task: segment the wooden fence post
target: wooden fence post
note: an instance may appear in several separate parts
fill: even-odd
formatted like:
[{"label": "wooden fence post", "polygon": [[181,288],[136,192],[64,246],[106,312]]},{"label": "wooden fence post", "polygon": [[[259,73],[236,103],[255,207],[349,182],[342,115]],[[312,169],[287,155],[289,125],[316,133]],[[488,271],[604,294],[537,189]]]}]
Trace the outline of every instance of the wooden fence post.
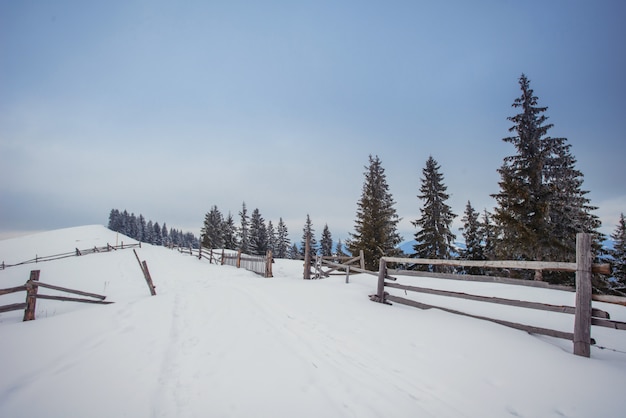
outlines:
[{"label": "wooden fence post", "polygon": [[574,354],[579,356],[590,357],[591,327],[592,305],[592,286],[591,282],[592,270],[591,235],[586,233],[578,233],[576,243],[576,262],[577,266],[576,275],[576,301],[575,312],[574,335]]},{"label": "wooden fence post", "polygon": [[225,251],[226,250],[222,249],[221,258],[221,263],[219,264],[224,265]]},{"label": "wooden fence post", "polygon": [[345,283],[348,284],[349,282],[350,269],[350,265],[347,265],[346,270],[346,274]]},{"label": "wooden fence post", "polygon": [[268,250],[266,255],[266,259],[265,278],[269,278],[273,277],[272,268],[273,258],[272,251]]},{"label": "wooden fence post", "polygon": [[383,257],[381,257],[379,263],[378,285],[377,292],[378,303],[384,303],[385,301],[384,288],[385,284],[386,270],[386,262]]},{"label": "wooden fence post", "polygon": [[306,280],[310,280],[310,266],[311,262],[310,247],[310,236],[311,235],[307,234],[305,245],[304,267],[303,278]]},{"label": "wooden fence post", "polygon": [[35,286],[31,283],[34,281],[39,281],[40,270],[32,270],[28,281],[26,284],[26,306],[23,321],[35,320],[36,303],[36,299],[38,290],[38,286]]},{"label": "wooden fence post", "polygon": [[241,259],[242,251],[243,250],[239,249],[237,254],[236,267],[239,268],[240,268],[241,263]]},{"label": "wooden fence post", "polygon": [[[201,260],[202,256],[202,245],[200,245],[199,248],[199,252],[198,259]],[[209,257],[209,261],[211,261],[210,259]]]},{"label": "wooden fence post", "polygon": [[147,262],[144,260],[142,263],[144,273],[146,281],[148,285],[150,292],[152,296],[156,295],[155,287],[148,269]]},{"label": "wooden fence post", "polygon": [[362,250],[359,251],[360,263],[360,267],[363,271],[365,268],[365,264],[364,251]]}]

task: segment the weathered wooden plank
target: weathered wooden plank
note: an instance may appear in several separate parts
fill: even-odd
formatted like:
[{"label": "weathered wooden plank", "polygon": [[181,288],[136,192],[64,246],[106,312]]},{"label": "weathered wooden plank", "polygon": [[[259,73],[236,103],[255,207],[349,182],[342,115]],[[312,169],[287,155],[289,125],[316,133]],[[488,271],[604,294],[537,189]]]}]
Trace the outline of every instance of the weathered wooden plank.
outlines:
[{"label": "weathered wooden plank", "polygon": [[[509,268],[516,269],[539,270],[566,271],[575,272],[577,268],[577,263],[565,262],[531,261],[503,260],[482,260],[432,259],[412,258],[382,257],[388,262],[404,264],[440,265],[490,268]],[[592,264],[592,272],[606,274],[610,274],[610,266],[607,264]]]},{"label": "weathered wooden plank", "polygon": [[479,282],[492,283],[498,283],[531,287],[540,288],[544,288],[567,291],[575,291],[574,287],[559,285],[553,285],[549,283],[531,280],[516,279],[494,276],[488,276],[450,273],[439,273],[410,270],[392,269],[388,269],[389,274],[420,277],[438,278],[452,280]]},{"label": "weathered wooden plank", "polygon": [[60,291],[91,297],[102,300],[106,299],[106,296],[93,293],[86,292],[73,289],[66,288],[54,285],[47,284],[42,282],[37,282],[32,285]]},{"label": "weathered wooden plank", "polygon": [[42,299],[62,301],[78,302],[82,303],[99,304],[111,304],[114,302],[99,300],[87,299],[70,297],[62,296],[55,296],[39,294],[35,297],[38,299]]},{"label": "weathered wooden plank", "polygon": [[574,314],[575,311],[575,307],[560,305],[554,305],[527,301],[517,300],[495,297],[476,295],[465,293],[426,288],[406,285],[395,283],[385,283],[385,286],[422,293],[444,296],[497,304],[520,307],[539,310],[563,313]]},{"label": "weathered wooden plank", "polygon": [[23,303],[17,303],[8,305],[0,306],[0,313],[5,312],[20,310],[22,310],[26,308],[26,303],[21,302]]},{"label": "weathered wooden plank", "polygon": [[619,330],[626,330],[626,323],[622,322],[605,319],[591,317],[591,325],[601,326],[604,327],[611,328]]},{"label": "weathered wooden plank", "polygon": [[591,331],[592,305],[592,295],[591,274],[592,267],[591,234],[579,233],[576,238],[576,255],[577,259],[576,282],[576,308],[574,326],[574,354],[585,357],[590,357]]},{"label": "weathered wooden plank", "polygon": [[156,291],[148,268],[147,262],[144,260],[142,263],[143,269],[145,273],[145,278],[152,296],[156,295]]},{"label": "weathered wooden plank", "polygon": [[451,313],[488,321],[527,332],[533,334],[545,335],[572,341],[574,337],[572,333],[538,327],[521,324],[513,322],[475,315],[447,308],[425,304],[400,297],[391,295],[387,295],[385,300],[416,307],[423,309],[428,309],[432,308],[442,310]]},{"label": "weathered wooden plank", "polygon": [[21,285],[21,286],[14,287],[12,288],[0,289],[0,295],[2,295],[19,292],[22,291],[26,291],[26,287],[25,285]]},{"label": "weathered wooden plank", "polygon": [[591,325],[596,325],[600,327],[610,328],[617,329],[626,330],[626,322],[614,321],[613,321],[609,319],[595,318],[591,318]]},{"label": "weathered wooden plank", "polygon": [[614,304],[618,304],[624,306],[626,306],[626,297],[617,296],[609,295],[594,295],[596,294],[592,295],[592,300],[602,302]]}]

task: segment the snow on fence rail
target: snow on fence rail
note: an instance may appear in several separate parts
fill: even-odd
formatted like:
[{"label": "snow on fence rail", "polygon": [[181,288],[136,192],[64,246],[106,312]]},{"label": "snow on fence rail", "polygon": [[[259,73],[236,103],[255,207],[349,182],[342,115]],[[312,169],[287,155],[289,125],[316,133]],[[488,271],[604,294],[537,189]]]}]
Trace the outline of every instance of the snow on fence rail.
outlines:
[{"label": "snow on fence rail", "polygon": [[121,245],[113,246],[107,243],[107,245],[102,247],[97,247],[95,246],[91,248],[81,250],[77,248],[73,251],[65,253],[47,256],[41,256],[35,255],[35,258],[17,263],[13,264],[6,264],[3,260],[0,266],[0,270],[4,270],[5,268],[28,264],[43,262],[90,254],[113,251],[120,249],[141,248],[141,243],[129,244],[125,245],[122,241]]},{"label": "snow on fence rail", "polygon": [[[5,289],[0,289],[0,296],[2,295],[24,291],[26,292],[26,299],[24,303],[16,303],[8,305],[0,306],[0,313],[24,309],[24,316],[23,321],[35,320],[36,302],[37,299],[42,299],[97,304],[110,304],[114,302],[105,301],[106,296],[58,286],[45,283],[39,281],[40,274],[40,270],[31,270],[29,279],[24,285]],[[87,297],[92,299],[79,298],[63,296],[56,296],[40,294],[38,292],[39,287],[55,290]]]},{"label": "snow on fence rail", "polygon": [[[626,330],[626,323],[610,320],[607,312],[592,307],[592,300],[622,304],[626,303],[626,298],[604,298],[592,294],[591,277],[593,272],[609,274],[608,264],[592,264],[591,234],[577,234],[577,261],[573,263],[520,261],[491,261],[445,260],[381,257],[379,265],[377,294],[369,296],[373,301],[390,305],[390,301],[423,309],[436,308],[452,313],[489,321],[533,333],[571,340],[574,344],[574,354],[590,358],[591,332],[591,325],[600,326],[622,330]],[[537,270],[554,270],[576,272],[576,307],[560,306],[532,302],[482,296],[420,287],[390,282],[386,280],[396,281],[398,279],[387,274],[391,273],[397,275],[415,276],[420,275],[447,279],[466,280],[465,275],[443,275],[435,273],[422,273],[400,270],[387,270],[387,263],[487,267],[526,269]],[[426,304],[402,297],[391,295],[385,291],[385,287],[438,295],[520,307],[575,314],[574,332],[571,333],[531,326],[467,313],[452,309]],[[473,281],[497,282],[510,284],[538,286],[542,282],[491,277],[484,276],[481,280],[478,276],[472,276]],[[542,287],[555,287],[543,283]]]}]

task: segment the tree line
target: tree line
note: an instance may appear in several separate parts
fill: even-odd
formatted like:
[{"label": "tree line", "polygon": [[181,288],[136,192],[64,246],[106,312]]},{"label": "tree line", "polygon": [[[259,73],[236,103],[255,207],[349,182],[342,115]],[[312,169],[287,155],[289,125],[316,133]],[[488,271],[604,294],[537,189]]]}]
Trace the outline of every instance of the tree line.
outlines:
[{"label": "tree line", "polygon": [[[270,250],[275,258],[281,258],[298,259],[304,257],[304,252],[306,237],[310,236],[310,248],[313,253],[324,255],[333,255],[333,242],[332,235],[327,224],[324,227],[319,245],[315,237],[315,231],[310,217],[307,213],[300,245],[291,242],[286,224],[281,217],[276,225],[270,220],[266,222],[257,207],[249,214],[245,201],[243,202],[237,221],[230,211],[225,217],[215,204],[205,216],[201,233],[201,244],[207,248],[240,250],[244,253],[254,255],[264,255]],[[343,245],[339,239],[334,253],[343,254]]]},{"label": "tree line", "polygon": [[134,212],[129,214],[126,210],[112,209],[109,215],[108,229],[118,232],[138,241],[155,245],[186,247],[198,248],[199,242],[197,237],[192,232],[185,232],[172,228],[168,230],[166,223],[160,224],[151,220],[146,221],[143,215],[135,216]]},{"label": "tree line", "polygon": [[[616,290],[626,287],[624,242],[626,233],[623,217],[613,237],[616,246],[608,252],[601,246],[605,238],[598,230],[601,224],[587,195],[588,191],[582,189],[583,175],[576,167],[576,162],[566,138],[549,137],[548,132],[553,126],[545,114],[548,108],[540,106],[527,78],[523,73],[519,79],[521,94],[511,105],[519,112],[509,118],[511,135],[502,140],[513,145],[515,153],[506,157],[498,170],[500,191],[492,196],[497,201],[493,213],[486,210],[478,213],[468,200],[462,219],[463,225],[461,230],[465,241],[465,248],[455,248],[451,224],[457,216],[446,202],[449,197],[440,164],[430,155],[422,171],[421,184],[417,197],[422,203],[419,217],[411,223],[416,227],[414,251],[410,256],[419,258],[484,260],[499,259],[574,262],[576,257],[576,233],[581,232],[594,234],[595,262],[612,262],[614,281],[600,276],[593,278],[596,291]],[[401,255],[398,246],[402,239],[397,232],[398,217],[380,158],[369,156],[361,197],[358,203],[354,231],[346,244],[352,252],[364,250],[367,269],[376,269],[379,257]],[[527,279],[540,279],[555,283],[573,284],[573,275],[561,272],[544,272],[541,278],[524,271],[509,271],[509,276]],[[491,272],[474,268],[466,272],[482,274]],[[433,272],[436,266],[425,266]]]}]

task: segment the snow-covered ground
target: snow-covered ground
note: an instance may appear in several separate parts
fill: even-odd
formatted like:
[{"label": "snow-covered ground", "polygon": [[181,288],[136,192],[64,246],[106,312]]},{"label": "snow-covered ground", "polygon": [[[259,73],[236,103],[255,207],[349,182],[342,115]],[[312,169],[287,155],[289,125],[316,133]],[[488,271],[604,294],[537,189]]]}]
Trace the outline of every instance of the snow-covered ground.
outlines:
[{"label": "snow-covered ground", "polygon": [[[234,267],[214,265],[166,248],[144,245],[136,252],[147,261],[158,295],[151,297],[132,249],[13,267],[0,272],[0,289],[24,284],[31,269],[41,269],[41,282],[103,294],[115,304],[97,305],[37,300],[37,320],[23,323],[21,311],[0,314],[0,417],[502,417],[623,417],[626,413],[626,332],[594,327],[591,334],[597,341],[589,359],[572,355],[572,342],[532,335],[484,321],[458,316],[432,309],[425,311],[396,304],[388,306],[371,302],[367,297],[376,291],[375,276],[353,275],[348,285],[343,276],[307,281],[302,280],[302,261],[276,260],[273,278],[264,278]],[[101,226],[85,226],[0,241],[0,260],[10,264],[40,256],[130,241]],[[425,295],[407,295],[421,301],[571,332],[574,316]],[[468,283],[421,278],[402,278],[407,283],[574,306],[574,293],[495,284]],[[594,303],[617,320],[626,321],[626,307]],[[24,301],[24,293],[0,296],[0,305]],[[58,293],[41,288],[40,293]]]}]

